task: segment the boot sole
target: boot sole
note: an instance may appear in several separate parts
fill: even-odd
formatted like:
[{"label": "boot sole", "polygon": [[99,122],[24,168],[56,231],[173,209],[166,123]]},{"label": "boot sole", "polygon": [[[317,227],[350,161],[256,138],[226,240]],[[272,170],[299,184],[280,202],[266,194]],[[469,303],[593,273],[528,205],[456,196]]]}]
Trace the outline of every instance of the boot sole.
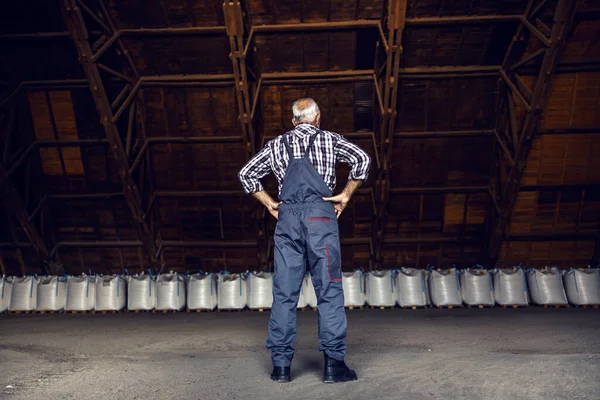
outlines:
[{"label": "boot sole", "polygon": [[290,377],[271,377],[271,381],[272,380],[278,383],[286,383],[290,382]]},{"label": "boot sole", "polygon": [[322,381],[325,383],[330,383],[328,384],[334,383],[338,383],[354,381],[358,380],[358,377],[354,378],[338,377],[327,377]]}]

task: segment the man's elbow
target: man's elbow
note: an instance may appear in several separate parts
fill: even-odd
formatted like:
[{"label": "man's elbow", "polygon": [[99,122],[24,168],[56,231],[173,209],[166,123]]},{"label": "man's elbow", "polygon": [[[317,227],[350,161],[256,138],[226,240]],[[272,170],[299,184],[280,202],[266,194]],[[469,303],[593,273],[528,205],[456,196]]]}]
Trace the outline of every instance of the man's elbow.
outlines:
[{"label": "man's elbow", "polygon": [[364,155],[365,161],[365,168],[367,171],[368,172],[370,170],[372,162],[372,159],[369,154],[365,153]]},{"label": "man's elbow", "polygon": [[360,168],[361,174],[364,178],[361,180],[366,180],[371,169],[372,162],[372,158],[365,152],[362,156],[362,168]]}]

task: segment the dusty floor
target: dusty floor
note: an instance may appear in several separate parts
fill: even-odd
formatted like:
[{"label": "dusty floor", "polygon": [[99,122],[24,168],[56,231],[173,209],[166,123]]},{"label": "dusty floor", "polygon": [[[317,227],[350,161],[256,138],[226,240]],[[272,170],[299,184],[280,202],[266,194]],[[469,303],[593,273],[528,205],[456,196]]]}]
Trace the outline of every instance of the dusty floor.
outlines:
[{"label": "dusty floor", "polygon": [[297,352],[292,369],[293,381],[288,384],[275,384],[269,380],[270,360],[264,345],[268,314],[260,313],[69,315],[0,315],[0,398],[33,399],[309,399],[335,398],[342,399],[600,399],[600,310],[584,309],[493,309],[415,310],[349,310],[349,363],[359,374],[359,381],[345,384],[326,385],[321,382],[322,358],[316,347],[316,312],[303,312],[298,315],[300,334],[296,346]]}]

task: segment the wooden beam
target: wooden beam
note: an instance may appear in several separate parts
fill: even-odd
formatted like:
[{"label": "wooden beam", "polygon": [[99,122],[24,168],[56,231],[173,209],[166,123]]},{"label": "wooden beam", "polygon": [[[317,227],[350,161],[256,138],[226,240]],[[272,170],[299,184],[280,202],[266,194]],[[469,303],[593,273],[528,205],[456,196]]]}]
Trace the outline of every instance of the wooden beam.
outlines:
[{"label": "wooden beam", "polygon": [[515,94],[521,102],[527,111],[531,111],[531,105],[530,105],[516,85],[511,81],[504,70],[500,70],[500,75],[501,77],[504,81],[511,91],[511,92]]},{"label": "wooden beam", "polygon": [[120,38],[120,36],[119,32],[117,32],[113,34],[109,40],[105,42],[103,46],[91,57],[91,61],[93,62],[97,62],[100,57]]},{"label": "wooden beam", "polygon": [[258,243],[255,241],[163,241],[163,248],[179,248],[183,247],[196,248],[253,248],[258,246]]},{"label": "wooden beam", "polygon": [[[3,191],[7,208],[19,222],[22,229],[29,240],[34,251],[40,263],[40,270],[46,271],[46,265],[50,264],[51,260],[50,254],[46,245],[42,237],[33,223],[25,205],[17,189],[12,182],[4,166],[0,163],[0,187]],[[50,271],[55,274],[58,271]],[[18,239],[15,236],[15,241]],[[10,219],[11,216],[6,217]]]},{"label": "wooden beam", "polygon": [[[371,258],[372,264],[377,267],[383,264],[383,248],[385,241],[384,237],[388,203],[391,195],[390,184],[390,168],[395,132],[395,124],[397,113],[397,104],[400,69],[400,60],[402,53],[402,36],[406,21],[407,0],[390,0],[384,18],[387,22],[387,42],[388,48],[385,61],[385,77],[383,83],[383,92],[380,96],[383,100],[383,114],[379,120],[378,126],[379,130],[378,152],[381,166],[378,171],[377,180],[375,186],[375,196],[376,212],[373,227],[373,244]],[[376,65],[374,69],[378,69]]]},{"label": "wooden beam", "polygon": [[480,24],[499,23],[512,23],[520,21],[521,15],[485,15],[463,16],[435,17],[406,18],[405,22],[407,27],[420,26],[454,25]]},{"label": "wooden beam", "polygon": [[33,33],[6,34],[0,34],[0,40],[12,40],[33,39],[44,39],[65,38],[69,38],[69,32],[35,32]]},{"label": "wooden beam", "polygon": [[553,42],[549,39],[532,24],[531,23],[527,18],[523,17],[521,17],[521,23],[532,33],[547,47],[549,47],[552,43]]},{"label": "wooden beam", "polygon": [[466,236],[464,237],[401,237],[387,238],[384,240],[385,244],[431,244],[454,243],[478,243],[482,241],[481,237],[474,237]]},{"label": "wooden beam", "polygon": [[18,95],[23,87],[23,83],[19,83],[15,88],[11,90],[8,90],[4,93],[7,93],[0,98],[0,110],[6,105],[11,104],[12,101],[14,97]]},{"label": "wooden beam", "polygon": [[[406,18],[406,26],[412,26],[464,25],[473,24],[500,23],[511,23],[520,21],[521,15],[474,15],[470,16],[424,17],[414,17]],[[381,24],[374,20],[356,20],[350,21],[286,24],[258,25],[253,27],[264,33],[273,32],[323,30],[340,30],[370,28],[380,28]],[[194,36],[223,34],[227,31],[225,26],[174,27],[119,29],[120,36],[172,36],[185,35]],[[0,35],[0,40],[39,39],[69,37],[69,32],[31,32],[33,33],[5,34]],[[597,20],[600,13],[599,9],[582,9],[577,14],[577,20]],[[103,32],[92,31],[91,35],[102,35]],[[539,6],[543,6],[544,1]]]},{"label": "wooden beam", "polygon": [[243,142],[244,138],[240,136],[200,136],[196,137],[153,137],[147,138],[151,144],[166,143],[178,143],[203,144],[231,143],[236,143]]},{"label": "wooden beam", "polygon": [[396,195],[407,194],[432,194],[455,193],[488,193],[488,186],[468,186],[464,187],[458,186],[441,186],[439,187],[410,187],[394,188],[390,189],[391,193]]},{"label": "wooden beam", "polygon": [[204,82],[221,81],[230,81],[233,83],[235,78],[233,74],[172,74],[170,75],[166,75],[144,76],[140,77],[140,80],[144,86],[154,83],[177,82],[206,81]]},{"label": "wooden beam", "polygon": [[394,136],[398,138],[417,138],[421,139],[434,138],[445,138],[468,137],[489,137],[494,135],[494,129],[484,129],[482,130],[464,130],[442,131],[435,131],[413,132],[395,132]]},{"label": "wooden beam", "polygon": [[122,36],[167,36],[188,35],[192,36],[209,35],[215,35],[224,34],[226,31],[225,26],[204,26],[200,27],[191,27],[173,28],[169,27],[161,28],[149,28],[127,29],[120,29],[119,31]]},{"label": "wooden beam", "polygon": [[[258,99],[260,87],[256,88],[255,98],[251,98],[248,76],[248,69],[246,61],[247,47],[244,43],[245,26],[249,26],[249,22],[244,20],[245,16],[240,1],[224,1],[223,6],[226,29],[230,47],[230,53],[236,90],[235,89],[239,125],[241,129],[241,134],[245,148],[245,157],[247,161],[256,154],[257,150],[254,122],[255,103]],[[266,230],[266,216],[262,207],[256,203],[255,210],[255,218],[256,240],[254,244],[258,249],[257,256],[257,262],[263,268],[267,266],[269,242]],[[248,46],[253,34],[249,33]],[[263,81],[264,77],[260,78],[259,87]]]},{"label": "wooden beam", "polygon": [[[152,267],[157,269],[158,261],[155,256],[156,252],[156,245],[154,236],[145,218],[141,196],[135,182],[129,173],[129,164],[118,129],[115,123],[116,118],[113,114],[99,71],[98,65],[93,61],[93,53],[89,41],[87,29],[81,11],[75,0],[61,0],[61,5],[66,25],[77,50],[80,62],[83,68],[97,108],[108,141],[116,163],[127,203],[133,215],[133,219],[140,239],[148,255]],[[135,84],[139,88],[140,80]],[[129,98],[125,102],[134,100]],[[132,89],[131,93],[136,92]]]},{"label": "wooden beam", "polygon": [[83,200],[106,199],[110,199],[114,197],[120,197],[125,195],[120,192],[108,192],[106,193],[75,193],[53,194],[49,194],[47,199],[54,200]]},{"label": "wooden beam", "polygon": [[564,47],[566,37],[574,20],[577,2],[569,0],[559,0],[554,13],[550,47],[545,52],[532,94],[532,101],[519,135],[519,146],[515,151],[514,161],[515,165],[510,169],[500,203],[500,214],[496,219],[489,234],[487,249],[487,265],[493,267],[497,260],[503,236],[519,192],[526,163],[539,122],[550,93],[550,89],[556,68]]},{"label": "wooden beam", "polygon": [[0,249],[7,249],[26,248],[31,248],[32,246],[31,242],[0,242]]},{"label": "wooden beam", "polygon": [[496,130],[494,130],[494,134],[498,144],[501,148],[507,160],[511,167],[515,165],[515,163],[508,148],[506,146],[502,140],[502,139]]},{"label": "wooden beam", "polygon": [[255,25],[252,29],[257,33],[271,33],[294,32],[321,31],[324,30],[330,31],[341,30],[349,30],[367,28],[377,28],[380,24],[378,20],[350,20],[348,21],[320,22],[310,23],[280,24],[275,24]]},{"label": "wooden beam", "polygon": [[245,197],[246,195],[243,191],[239,190],[195,190],[191,191],[156,191],[155,193],[158,198],[172,198],[195,197]]},{"label": "wooden beam", "polygon": [[140,149],[136,158],[129,171],[130,175],[132,175],[142,161],[145,156],[146,151],[148,150],[149,144],[149,140],[145,139],[141,149]]},{"label": "wooden beam", "polygon": [[507,235],[505,240],[509,241],[555,241],[588,240],[594,240],[598,236],[596,231],[581,232],[583,231],[556,231],[558,232],[542,233],[516,233]]},{"label": "wooden beam", "polygon": [[[131,90],[128,96],[123,103],[119,109],[114,115],[112,121],[114,123],[116,123],[120,116],[127,110],[131,103],[135,100],[142,83],[141,80],[138,80]],[[111,115],[112,113],[112,104],[111,106]]]}]

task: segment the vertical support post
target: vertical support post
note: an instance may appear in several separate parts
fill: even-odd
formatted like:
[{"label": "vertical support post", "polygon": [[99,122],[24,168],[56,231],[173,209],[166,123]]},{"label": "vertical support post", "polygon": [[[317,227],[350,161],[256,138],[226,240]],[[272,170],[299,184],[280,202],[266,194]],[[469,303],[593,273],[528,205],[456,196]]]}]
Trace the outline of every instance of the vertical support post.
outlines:
[{"label": "vertical support post", "polygon": [[385,226],[387,217],[386,212],[390,197],[390,179],[391,159],[397,110],[397,104],[400,64],[400,60],[402,52],[401,40],[406,18],[407,0],[389,0],[387,14],[387,40],[388,46],[385,64],[385,79],[383,83],[383,90],[381,96],[383,100],[383,112],[378,125],[379,129],[379,143],[378,150],[381,167],[378,172],[378,176],[375,189],[376,217],[374,225],[374,245],[372,257],[374,265],[378,266],[382,264]]},{"label": "vertical support post", "polygon": [[[14,186],[3,165],[0,163],[0,186],[3,190],[7,208],[7,211],[10,210],[19,222],[25,234],[31,243],[34,251],[40,262],[42,271],[46,272],[46,267],[50,262],[50,254],[46,245],[30,218],[30,216],[15,186]],[[6,215],[11,225],[10,216]],[[50,271],[56,274],[57,271]],[[15,241],[18,239],[15,237]]]},{"label": "vertical support post", "polygon": [[115,122],[110,103],[102,82],[97,63],[93,59],[93,54],[89,40],[87,29],[81,11],[75,0],[61,0],[61,5],[66,25],[77,50],[80,62],[83,68],[91,90],[107,139],[116,161],[126,200],[131,211],[141,241],[147,253],[152,267],[156,268],[158,261],[156,255],[156,245],[153,234],[146,220],[139,191],[129,171],[129,162]]},{"label": "vertical support post", "polygon": [[[255,135],[252,108],[259,95],[258,88],[256,90],[254,101],[251,101],[249,83],[248,83],[246,59],[244,40],[244,15],[240,1],[225,1],[223,5],[227,35],[228,35],[230,46],[230,54],[234,75],[237,107],[239,115],[238,117],[245,148],[246,159],[249,160],[256,152],[256,139]],[[266,232],[266,223],[264,210],[259,206],[257,206],[256,214],[256,223],[258,246],[258,262],[262,267],[266,267],[268,262],[269,241]]]},{"label": "vertical support post", "polygon": [[239,1],[232,1],[223,3],[227,35],[228,35],[230,46],[230,56],[232,63],[236,88],[236,98],[238,109],[240,126],[242,130],[248,158],[255,154],[255,144],[254,129],[251,117],[251,104],[247,74],[246,60],[244,54],[244,30],[243,15],[241,5]]},{"label": "vertical support post", "polygon": [[563,51],[566,38],[574,20],[577,2],[570,0],[559,0],[553,17],[554,23],[551,30],[550,45],[545,52],[532,94],[532,99],[523,124],[518,136],[518,145],[515,149],[514,164],[510,169],[500,204],[500,212],[489,233],[487,244],[487,265],[493,267],[498,259],[499,251],[504,233],[517,198],[526,164],[539,121],[546,105],[550,92],[550,88],[558,62]]}]

